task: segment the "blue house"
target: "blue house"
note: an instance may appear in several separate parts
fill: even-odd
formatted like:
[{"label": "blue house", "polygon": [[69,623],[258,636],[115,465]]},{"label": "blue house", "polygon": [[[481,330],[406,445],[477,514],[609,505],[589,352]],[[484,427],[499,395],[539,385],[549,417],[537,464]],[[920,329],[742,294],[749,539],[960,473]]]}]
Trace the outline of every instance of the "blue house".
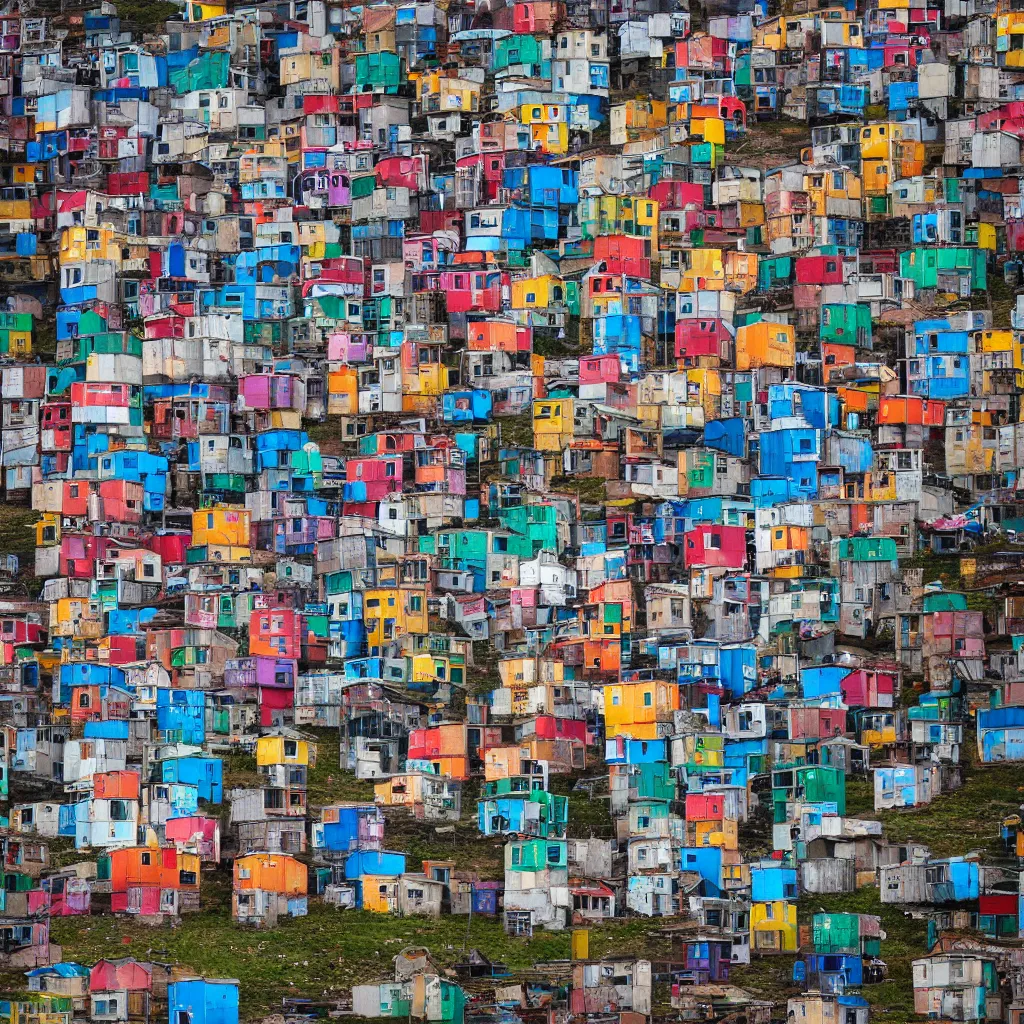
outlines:
[{"label": "blue house", "polygon": [[977,738],[979,755],[983,763],[1024,760],[1024,706],[1008,706],[977,711]]},{"label": "blue house", "polygon": [[480,389],[446,392],[442,397],[442,411],[444,423],[487,423],[491,421],[493,399],[491,391]]},{"label": "blue house", "polygon": [[703,847],[697,848],[685,847],[681,849],[680,860],[680,866],[682,871],[696,872],[702,880],[702,895],[713,897],[721,895],[723,882],[722,863],[722,852],[720,848],[714,847]]},{"label": "blue house", "polygon": [[789,428],[780,430],[761,432],[759,440],[759,473],[763,475],[783,477],[789,482],[790,497],[799,500],[807,500],[817,496],[817,462],[820,456],[821,444],[821,432],[812,428]]},{"label": "blue house", "polygon": [[793,383],[782,383],[768,386],[768,400],[769,414],[772,419],[795,417],[802,416],[813,428],[824,429],[839,422],[840,406],[838,395],[826,392],[820,389]]},{"label": "blue house", "polygon": [[720,669],[720,678],[722,683],[732,696],[738,698],[755,687],[757,678],[756,665],[756,647],[752,644],[731,644],[722,646],[719,657]]},{"label": "blue house", "polygon": [[194,978],[173,982],[168,985],[168,1024],[239,1024],[239,981],[230,979],[208,979]]},{"label": "blue house", "polygon": [[198,746],[202,746],[205,740],[205,692],[200,690],[174,690],[162,687],[157,689],[157,727],[160,732],[173,736],[180,742]]},{"label": "blue house", "polygon": [[915,321],[912,346],[907,363],[907,380],[910,393],[928,398],[947,399],[968,396],[970,391],[969,333],[965,330],[953,330],[945,319]]},{"label": "blue house", "polygon": [[759,865],[751,865],[750,870],[752,900],[756,902],[770,902],[780,900],[792,900],[798,897],[797,869],[784,866],[780,863],[763,863]]},{"label": "blue house", "polygon": [[155,768],[156,780],[167,783],[183,783],[195,787],[198,791],[198,798],[219,805],[223,800],[223,787],[222,778],[223,764],[220,758],[209,756],[190,756],[170,758],[158,762]]},{"label": "blue house", "polygon": [[863,982],[863,960],[860,954],[814,954],[804,954],[803,962],[805,970],[804,979],[808,988],[817,989],[824,993],[841,993],[854,986],[860,986]]},{"label": "blue house", "polygon": [[357,880],[366,875],[398,876],[406,872],[406,854],[398,852],[380,850],[354,850],[345,862],[345,878],[351,880]]},{"label": "blue house", "polygon": [[129,693],[131,688],[126,685],[124,671],[114,666],[108,666],[87,662],[75,662],[61,665],[59,671],[54,677],[52,700],[56,704],[68,704],[71,700],[73,686],[98,686],[102,688],[112,685]]},{"label": "blue house", "polygon": [[825,665],[821,666],[809,666],[802,669],[800,675],[801,693],[803,698],[810,699],[841,694],[841,680],[850,674],[850,668],[841,666]]},{"label": "blue house", "polygon": [[720,420],[712,420],[706,424],[704,432],[704,444],[708,447],[742,458],[746,456],[745,419],[738,417]]},{"label": "blue house", "polygon": [[368,823],[378,823],[382,821],[383,812],[375,805],[336,808],[338,821],[314,824],[314,838],[320,840],[319,845],[324,849],[335,852],[348,852],[357,850]]},{"label": "blue house", "polygon": [[650,740],[636,740],[629,737],[617,736],[606,740],[605,760],[607,764],[641,764],[661,762],[667,761],[666,741],[662,739]]}]

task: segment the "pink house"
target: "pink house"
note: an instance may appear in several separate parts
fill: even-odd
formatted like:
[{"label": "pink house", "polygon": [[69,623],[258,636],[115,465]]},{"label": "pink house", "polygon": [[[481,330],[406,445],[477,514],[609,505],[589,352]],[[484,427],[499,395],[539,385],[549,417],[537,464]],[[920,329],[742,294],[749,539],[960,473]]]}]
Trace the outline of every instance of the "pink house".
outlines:
[{"label": "pink house", "polygon": [[372,345],[371,336],[363,334],[336,333],[329,336],[328,341],[328,360],[334,362],[357,363],[367,363]]},{"label": "pink house", "polygon": [[615,382],[619,380],[621,367],[619,357],[613,354],[611,355],[585,356],[580,358],[579,367],[579,381],[581,385],[586,384]]},{"label": "pink house", "polygon": [[220,826],[216,819],[196,815],[169,819],[164,826],[166,840],[174,845],[178,853],[197,853],[204,862],[218,863],[220,858]]},{"label": "pink house", "polygon": [[831,738],[846,733],[846,708],[819,707],[815,706],[792,706],[788,709],[789,725],[789,739],[794,740],[809,739],[813,740]]},{"label": "pink house", "polygon": [[840,686],[844,703],[852,707],[885,708],[893,707],[897,678],[896,670],[861,668],[850,673],[840,681]]},{"label": "pink house", "polygon": [[292,375],[276,374],[254,374],[238,378],[239,397],[243,399],[246,407],[252,409],[291,409],[296,396],[295,379]]}]

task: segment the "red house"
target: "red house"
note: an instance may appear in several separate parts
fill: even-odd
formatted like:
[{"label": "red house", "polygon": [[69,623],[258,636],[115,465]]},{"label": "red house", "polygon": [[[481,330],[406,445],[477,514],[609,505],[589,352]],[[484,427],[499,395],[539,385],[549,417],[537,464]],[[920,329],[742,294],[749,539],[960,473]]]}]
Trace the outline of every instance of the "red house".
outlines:
[{"label": "red house", "polygon": [[509,283],[509,275],[498,271],[446,271],[439,275],[440,288],[447,294],[447,312],[497,312],[501,310],[503,285],[507,287]]},{"label": "red house", "polygon": [[721,567],[741,569],[746,567],[746,529],[738,526],[723,526],[715,524],[703,524],[684,534],[684,563],[686,567]]},{"label": "red house", "polygon": [[71,452],[72,441],[71,402],[48,402],[41,406],[40,428],[42,432],[41,442],[42,450],[48,453],[57,452]]},{"label": "red house", "polygon": [[117,961],[99,960],[91,970],[89,977],[89,992],[127,991],[132,992],[150,992],[152,987],[152,974],[148,967],[133,960],[123,960]]},{"label": "red house", "polygon": [[349,497],[349,486],[361,482],[365,488],[365,495],[358,495],[358,488],[353,488],[351,495],[352,500],[374,502],[380,501],[388,495],[402,490],[403,465],[401,456],[384,456],[386,457],[350,459],[346,463],[346,497]]},{"label": "red house", "polygon": [[305,615],[294,608],[251,611],[249,631],[249,655],[288,658],[298,660],[301,654],[305,630]]},{"label": "red house", "polygon": [[796,280],[798,284],[824,285],[829,284],[842,284],[844,280],[843,258],[836,256],[812,255],[799,258],[795,261]]},{"label": "red house", "polygon": [[704,186],[700,184],[675,180],[660,181],[649,190],[649,197],[659,203],[659,210],[671,210],[702,209],[704,205]]},{"label": "red house", "polygon": [[642,278],[649,281],[651,275],[649,254],[650,250],[650,239],[626,235],[603,235],[594,239],[594,263],[604,262],[606,271],[610,273]]},{"label": "red house", "polygon": [[719,318],[703,318],[695,317],[678,320],[675,327],[675,356],[689,366],[697,365],[697,360],[702,357],[712,356],[728,360],[731,350],[732,337],[724,321]]}]

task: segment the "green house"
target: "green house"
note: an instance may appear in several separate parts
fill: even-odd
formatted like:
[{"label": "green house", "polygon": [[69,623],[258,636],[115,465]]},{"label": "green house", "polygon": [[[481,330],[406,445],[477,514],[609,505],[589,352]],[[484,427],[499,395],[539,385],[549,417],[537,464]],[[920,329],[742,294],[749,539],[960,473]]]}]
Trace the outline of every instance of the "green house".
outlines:
[{"label": "green house", "polygon": [[355,65],[355,79],[357,92],[382,92],[395,95],[403,79],[401,58],[395,53],[384,51],[380,52],[357,54]]},{"label": "green house", "polygon": [[785,822],[787,818],[786,804],[791,801],[834,804],[839,815],[845,814],[845,789],[846,781],[843,769],[829,766],[817,765],[798,765],[792,763],[776,767],[772,773],[772,795],[775,823]]},{"label": "green house", "polygon": [[690,488],[709,488],[714,485],[715,475],[715,452],[699,452],[687,451],[687,466],[686,475],[687,483]]},{"label": "green house", "polygon": [[512,66],[527,64],[531,65],[541,63],[543,59],[542,42],[536,37],[532,35],[512,35],[498,41],[495,45],[492,62],[492,68],[495,72],[506,69]]},{"label": "green house", "polygon": [[841,560],[861,562],[897,561],[898,557],[896,542],[891,538],[863,537],[841,539],[837,545],[837,557]]},{"label": "green house", "polygon": [[926,593],[923,598],[922,608],[924,613],[931,613],[964,611],[968,610],[967,600],[964,594],[953,592],[941,591],[943,592]]},{"label": "green house", "polygon": [[534,839],[510,842],[505,849],[505,870],[534,872],[548,869],[565,869],[567,865],[567,843],[563,840]]},{"label": "green house", "polygon": [[861,918],[867,925],[871,920],[866,914],[852,913],[816,913],[811,920],[811,934],[815,953],[845,953],[851,955],[878,956],[882,946],[878,928],[862,929],[875,934],[861,936]]},{"label": "green house", "polygon": [[940,248],[915,248],[900,254],[900,276],[910,280],[920,289],[937,288],[939,275],[969,275],[971,290],[985,290],[987,286],[987,268],[985,251],[976,248],[944,246]]},{"label": "green house", "polygon": [[211,51],[200,56],[185,66],[168,70],[167,80],[169,85],[179,97],[194,90],[207,89],[226,89],[229,84],[230,53],[224,51]]},{"label": "green house", "polygon": [[868,348],[872,347],[872,323],[870,306],[859,303],[829,303],[822,306],[820,320],[820,341],[847,344]]},{"label": "green house", "polygon": [[552,504],[527,504],[499,510],[498,518],[504,528],[527,539],[530,543],[528,552],[525,546],[515,552],[525,557],[532,557],[542,549],[558,552],[557,507]]},{"label": "green house", "polygon": [[648,802],[653,801],[670,801],[676,799],[677,789],[675,777],[668,762],[650,762],[631,766],[629,780],[630,798]]}]

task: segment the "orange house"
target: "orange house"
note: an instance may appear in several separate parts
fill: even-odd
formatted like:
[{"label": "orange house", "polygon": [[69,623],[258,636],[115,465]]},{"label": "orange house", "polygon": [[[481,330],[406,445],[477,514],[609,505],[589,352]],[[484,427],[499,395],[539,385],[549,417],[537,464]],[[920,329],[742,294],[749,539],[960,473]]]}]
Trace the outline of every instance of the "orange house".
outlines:
[{"label": "orange house", "polygon": [[234,887],[236,891],[257,890],[284,895],[305,895],[308,890],[308,874],[306,866],[295,858],[285,854],[258,853],[237,858],[234,862]]},{"label": "orange house", "polygon": [[480,321],[469,325],[468,330],[467,346],[469,351],[497,352],[530,352],[532,348],[532,327],[518,325],[510,321]]},{"label": "orange house", "polygon": [[755,323],[743,325],[737,329],[735,343],[736,369],[742,371],[763,366],[773,366],[787,368],[795,366],[795,328],[791,325],[772,322],[762,320]]},{"label": "orange house", "polygon": [[132,913],[147,916],[170,914],[176,915],[181,910],[199,910],[200,858],[198,854],[180,852],[176,849],[151,846],[112,850],[100,860],[99,879],[109,876],[111,887],[111,910],[115,913]]},{"label": "orange house", "polygon": [[106,773],[98,773],[93,776],[94,797],[98,799],[119,799],[138,800],[140,793],[140,777],[138,772],[132,771],[114,771]]},{"label": "orange house", "polygon": [[821,342],[821,351],[826,383],[832,370],[855,365],[856,361],[856,346],[842,344],[834,342]]},{"label": "orange house", "polygon": [[587,673],[591,672],[601,674],[620,671],[621,662],[621,640],[618,636],[614,638],[588,638],[583,641],[583,665]]}]

